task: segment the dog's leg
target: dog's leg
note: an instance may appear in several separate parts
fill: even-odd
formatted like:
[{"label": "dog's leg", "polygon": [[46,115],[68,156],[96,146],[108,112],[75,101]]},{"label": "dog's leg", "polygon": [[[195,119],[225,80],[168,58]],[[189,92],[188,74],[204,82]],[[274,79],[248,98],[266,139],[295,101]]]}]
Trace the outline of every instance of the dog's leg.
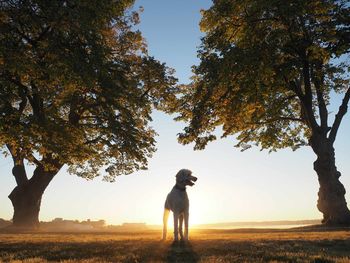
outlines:
[{"label": "dog's leg", "polygon": [[183,227],[184,215],[182,212],[179,217],[179,229],[180,239],[182,240],[184,239],[183,232]]},{"label": "dog's leg", "polygon": [[184,216],[184,222],[185,226],[184,237],[187,242],[188,239],[188,233],[189,217],[189,212],[187,211],[185,211]]},{"label": "dog's leg", "polygon": [[175,212],[173,213],[174,217],[174,241],[178,241],[178,229],[179,217],[179,213],[177,212]]},{"label": "dog's leg", "polygon": [[167,232],[168,217],[169,217],[170,210],[166,209],[164,209],[163,220],[163,236],[162,240],[164,241],[166,240]]},{"label": "dog's leg", "polygon": [[168,219],[170,211],[169,209],[164,209],[163,220],[163,236],[162,240],[165,241],[166,239],[167,233],[167,229]]}]

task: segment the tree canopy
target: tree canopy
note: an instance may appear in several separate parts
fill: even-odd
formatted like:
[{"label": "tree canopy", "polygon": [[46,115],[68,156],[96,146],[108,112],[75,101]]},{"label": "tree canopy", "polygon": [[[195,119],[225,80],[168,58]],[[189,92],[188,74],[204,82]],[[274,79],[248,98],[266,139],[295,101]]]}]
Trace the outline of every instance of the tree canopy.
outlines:
[{"label": "tree canopy", "polygon": [[[263,149],[275,150],[287,147],[297,148],[310,142],[311,137],[323,134],[333,143],[338,129],[346,110],[350,95],[349,86],[349,62],[350,10],[348,1],[324,0],[311,1],[295,0],[286,1],[278,0],[267,1],[261,0],[214,0],[211,8],[202,12],[201,28],[205,33],[198,55],[201,61],[199,66],[194,67],[193,83],[182,88],[182,94],[178,110],[180,114],[176,119],[187,121],[188,125],[179,136],[179,141],[185,144],[195,142],[195,149],[203,149],[208,142],[217,139],[213,132],[217,126],[223,126],[223,136],[237,134],[238,146],[245,148],[250,147],[250,143],[257,144]],[[330,124],[328,107],[330,96],[333,92],[344,95],[344,100],[334,120]]]},{"label": "tree canopy", "polygon": [[22,0],[1,1],[0,25],[0,145],[5,153],[10,153],[16,165],[23,166],[24,160],[48,170],[67,164],[70,172],[86,178],[92,178],[98,175],[101,168],[105,168],[105,180],[113,181],[117,175],[126,174],[146,167],[148,158],[155,150],[155,131],[149,126],[152,108],[164,109],[165,104],[175,99],[173,92],[176,80],[172,75],[173,71],[147,54],[147,47],[141,33],[134,29],[139,20],[138,13],[130,10],[134,0],[108,0],[96,1],[54,0],[50,1],[42,0],[28,1]]}]

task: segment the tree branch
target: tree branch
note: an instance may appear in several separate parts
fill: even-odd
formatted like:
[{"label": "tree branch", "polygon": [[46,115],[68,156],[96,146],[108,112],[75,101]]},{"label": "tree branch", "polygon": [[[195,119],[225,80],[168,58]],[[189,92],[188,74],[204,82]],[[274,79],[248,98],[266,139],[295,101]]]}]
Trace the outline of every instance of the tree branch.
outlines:
[{"label": "tree branch", "polygon": [[141,100],[145,97],[149,95],[149,93],[152,89],[153,88],[151,84],[150,87],[144,91],[140,98],[141,98]]},{"label": "tree branch", "polygon": [[303,57],[304,62],[302,74],[303,74],[304,85],[305,93],[305,99],[309,105],[312,105],[312,92],[310,78],[310,69],[309,64],[307,60],[306,56],[306,54],[304,59]]},{"label": "tree branch", "polygon": [[[302,109],[302,112],[304,112],[303,117],[295,121],[297,121],[301,120],[304,124],[306,122],[309,126],[310,128],[315,129],[318,127],[312,108],[312,92],[311,95],[311,104],[310,101],[310,93],[307,94],[302,91],[300,83],[297,83],[297,81],[291,81],[284,77],[284,79],[288,86],[290,90],[294,92],[299,99],[300,101],[300,105]],[[302,76],[305,80],[305,77],[303,73]],[[309,93],[311,90],[311,86],[310,84]],[[309,96],[309,98],[306,97]]]},{"label": "tree branch", "polygon": [[30,154],[27,159],[32,162],[36,164],[38,166],[42,166],[42,163],[36,158],[35,157],[33,154]]},{"label": "tree branch", "polygon": [[301,100],[302,104],[305,109],[306,117],[311,129],[316,131],[319,127],[319,126],[316,120],[313,110],[313,98],[311,86],[310,75],[310,68],[305,53],[303,60],[304,60],[303,73],[304,86],[305,90],[305,95],[303,99]]},{"label": "tree branch", "polygon": [[302,100],[304,97],[304,95],[300,86],[300,84],[295,81],[289,81],[284,75],[284,79],[287,84],[289,84],[288,86],[290,90],[294,92],[299,99]]},{"label": "tree branch", "polygon": [[334,143],[339,127],[344,116],[347,112],[348,107],[348,103],[350,99],[350,89],[349,86],[344,96],[342,103],[339,108],[338,112],[335,117],[335,119],[330,132],[329,136],[329,140],[333,143]]},{"label": "tree branch", "polygon": [[14,163],[14,165],[16,165],[16,161],[18,157],[17,156],[15,150],[10,144],[6,144],[6,146],[8,149],[10,153]]},{"label": "tree branch", "polygon": [[278,116],[280,117],[272,118],[262,122],[257,122],[253,124],[263,125],[272,123],[278,121],[291,121],[305,123],[305,119],[304,121],[303,119],[290,116]]},{"label": "tree branch", "polygon": [[14,164],[12,171],[12,173],[15,178],[16,182],[18,186],[25,184],[28,180],[27,174],[26,173],[23,159],[20,155],[16,153],[15,149],[10,144],[6,144],[7,147],[12,157]]},{"label": "tree branch", "polygon": [[59,159],[52,156],[52,154],[47,154],[43,156],[41,162],[40,160],[40,165],[37,166],[39,167],[43,167],[48,168],[49,171],[55,171],[56,174],[61,168],[64,164]]},{"label": "tree branch", "polygon": [[39,95],[39,91],[37,87],[34,82],[35,81],[31,81],[31,86],[33,91],[32,98],[33,99],[29,99],[31,105],[33,110],[34,116],[35,116],[42,122],[44,122],[45,118],[43,106],[43,103],[41,98]]},{"label": "tree branch", "polygon": [[86,139],[85,144],[89,145],[90,144],[94,144],[98,142],[98,141],[102,139],[102,135],[97,136],[96,138],[89,140],[86,138],[84,139]]},{"label": "tree branch", "polygon": [[328,132],[329,131],[328,126],[328,112],[326,104],[324,98],[323,92],[321,88],[322,82],[323,81],[313,75],[312,78],[316,89],[316,93],[318,102],[319,114],[320,115],[321,127],[324,131]]},{"label": "tree branch", "polygon": [[80,118],[80,116],[77,112],[77,108],[74,102],[71,102],[70,109],[68,116],[68,119],[69,123],[73,125],[73,126],[77,126],[79,122]]},{"label": "tree branch", "polygon": [[[24,85],[20,80],[18,77],[12,76],[11,75],[9,72],[4,72],[7,73],[5,76],[7,79],[9,81],[16,85],[19,89],[20,87],[20,97],[22,93],[24,95],[28,98],[28,99],[31,105],[34,103],[32,96],[29,94],[29,90],[28,86]],[[25,106],[24,103],[22,106],[24,111]],[[25,104],[27,103],[26,101]]]}]

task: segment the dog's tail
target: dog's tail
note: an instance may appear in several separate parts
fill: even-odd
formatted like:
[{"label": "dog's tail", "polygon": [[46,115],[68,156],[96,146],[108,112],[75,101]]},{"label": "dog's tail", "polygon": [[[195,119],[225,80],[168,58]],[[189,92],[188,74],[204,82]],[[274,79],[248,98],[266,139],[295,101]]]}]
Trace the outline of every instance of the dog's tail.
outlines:
[{"label": "dog's tail", "polygon": [[163,220],[163,236],[162,240],[164,241],[166,240],[167,232],[167,227],[168,219],[170,211],[170,210],[166,208],[164,209]]}]

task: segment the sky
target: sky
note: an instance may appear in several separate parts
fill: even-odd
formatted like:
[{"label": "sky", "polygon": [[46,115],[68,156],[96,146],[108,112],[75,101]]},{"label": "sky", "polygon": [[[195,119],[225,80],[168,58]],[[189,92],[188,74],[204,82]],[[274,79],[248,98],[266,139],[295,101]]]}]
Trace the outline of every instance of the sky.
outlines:
[{"label": "sky", "polygon": [[[236,140],[232,137],[212,142],[204,151],[193,151],[193,145],[184,146],[177,143],[176,135],[185,127],[183,123],[173,121],[173,117],[155,111],[152,125],[159,135],[157,139],[157,151],[149,162],[149,170],[117,178],[115,183],[102,182],[102,176],[89,181],[67,173],[64,168],[59,172],[48,187],[43,197],[40,215],[40,220],[45,221],[59,217],[67,219],[90,220],[105,219],[108,224],[120,224],[124,222],[143,222],[149,224],[161,224],[165,198],[175,183],[175,174],[182,168],[190,169],[198,179],[195,185],[187,190],[190,201],[190,224],[201,224],[221,222],[312,219],[317,219],[323,216],[316,208],[318,187],[317,175],[313,170],[313,163],[316,158],[310,147],[305,147],[294,152],[288,148],[271,154],[255,148],[242,152],[234,147]],[[150,54],[176,70],[176,75],[180,83],[188,83],[191,75],[191,66],[199,63],[196,54],[202,34],[199,29],[200,10],[209,8],[212,2],[208,0],[136,0],[135,8],[141,5],[144,9],[139,27],[147,41]],[[350,203],[350,168],[349,155],[350,141],[348,137],[350,130],[350,119],[348,114],[344,119],[335,144],[337,168],[343,174],[340,179],[348,191],[346,198]],[[11,174],[12,162],[9,158],[0,157],[0,218],[11,219],[13,211],[11,203],[7,196],[15,186],[15,180]],[[338,108],[339,98],[333,98],[334,110]]]}]

